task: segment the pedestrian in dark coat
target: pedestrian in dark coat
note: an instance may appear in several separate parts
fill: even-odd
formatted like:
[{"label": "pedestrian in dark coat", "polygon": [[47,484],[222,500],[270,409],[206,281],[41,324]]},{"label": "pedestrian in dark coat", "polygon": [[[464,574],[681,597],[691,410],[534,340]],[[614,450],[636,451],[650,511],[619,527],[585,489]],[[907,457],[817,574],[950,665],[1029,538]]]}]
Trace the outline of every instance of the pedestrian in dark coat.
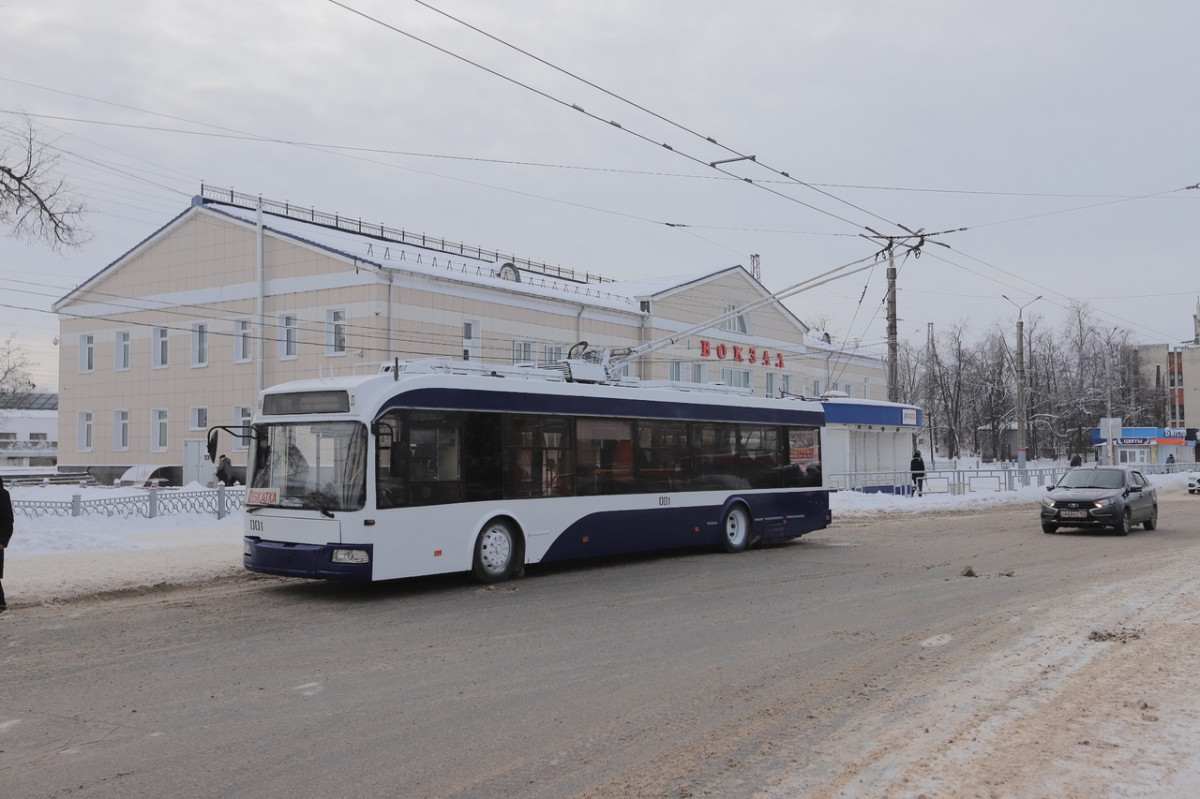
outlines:
[{"label": "pedestrian in dark coat", "polygon": [[14,524],[14,517],[10,494],[4,487],[2,477],[0,477],[0,613],[7,609],[2,583],[4,562],[4,552],[12,536]]},{"label": "pedestrian in dark coat", "polygon": [[232,467],[230,459],[224,453],[219,457],[218,466],[216,473],[216,477],[218,481],[228,486],[232,484],[233,480]]},{"label": "pedestrian in dark coat", "polygon": [[1070,460],[1070,466],[1073,468],[1081,466],[1082,460],[1080,454],[1076,453]]},{"label": "pedestrian in dark coat", "polygon": [[926,466],[920,451],[916,449],[910,463],[912,478],[918,496],[923,495],[923,484],[926,472]]}]

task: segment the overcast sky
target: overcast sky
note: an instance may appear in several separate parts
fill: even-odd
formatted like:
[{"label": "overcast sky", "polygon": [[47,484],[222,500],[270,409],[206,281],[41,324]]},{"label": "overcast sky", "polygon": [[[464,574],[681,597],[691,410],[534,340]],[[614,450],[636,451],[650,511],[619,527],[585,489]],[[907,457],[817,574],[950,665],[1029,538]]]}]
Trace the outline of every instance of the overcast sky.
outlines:
[{"label": "overcast sky", "polygon": [[[694,275],[761,257],[762,281],[773,292],[877,252],[861,234],[948,230],[918,258],[899,261],[900,337],[923,346],[928,323],[938,332],[964,323],[978,335],[998,324],[1011,333],[1021,304],[1026,323],[1060,327],[1072,301],[1087,302],[1101,325],[1128,330],[1136,342],[1190,341],[1200,285],[1197,236],[1200,184],[1199,5],[1195,0],[865,1],[845,0],[505,0],[283,0],[180,2],[123,0],[4,0],[0,8],[0,124],[11,126],[29,113],[62,158],[61,173],[88,204],[89,243],[59,256],[44,246],[0,238],[0,334],[12,332],[41,367],[34,378],[41,388],[58,389],[52,303],[185,209],[202,182],[616,277]],[[801,320],[878,348],[885,338],[883,265],[787,300]]]}]

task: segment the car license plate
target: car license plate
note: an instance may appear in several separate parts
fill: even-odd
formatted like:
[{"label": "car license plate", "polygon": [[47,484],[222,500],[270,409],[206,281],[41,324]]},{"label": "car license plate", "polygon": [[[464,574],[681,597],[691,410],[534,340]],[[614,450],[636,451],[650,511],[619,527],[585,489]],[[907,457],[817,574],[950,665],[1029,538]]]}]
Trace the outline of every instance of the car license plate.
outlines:
[{"label": "car license plate", "polygon": [[1087,518],[1088,514],[1086,510],[1063,510],[1059,512],[1061,518],[1074,519],[1080,519]]}]

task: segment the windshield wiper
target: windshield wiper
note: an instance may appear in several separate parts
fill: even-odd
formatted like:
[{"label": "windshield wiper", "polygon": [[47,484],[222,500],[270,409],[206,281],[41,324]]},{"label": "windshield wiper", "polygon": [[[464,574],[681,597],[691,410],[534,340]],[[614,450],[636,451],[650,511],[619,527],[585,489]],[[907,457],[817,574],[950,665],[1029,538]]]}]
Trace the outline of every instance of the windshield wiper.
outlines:
[{"label": "windshield wiper", "polygon": [[313,491],[306,495],[302,498],[306,503],[310,504],[318,510],[324,518],[335,518],[331,511],[332,503],[329,502],[329,497],[322,491]]}]

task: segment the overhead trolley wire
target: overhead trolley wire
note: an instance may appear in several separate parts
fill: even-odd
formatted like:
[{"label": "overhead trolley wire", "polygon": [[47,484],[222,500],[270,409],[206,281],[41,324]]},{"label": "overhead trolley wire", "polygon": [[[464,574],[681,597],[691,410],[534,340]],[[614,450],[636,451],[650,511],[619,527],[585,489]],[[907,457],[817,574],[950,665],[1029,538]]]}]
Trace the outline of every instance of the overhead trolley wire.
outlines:
[{"label": "overhead trolley wire", "polygon": [[[734,161],[749,160],[770,171],[840,202],[881,221],[903,228],[903,226],[792,177],[788,173],[760,163],[754,155],[747,155],[633,102],[462,21],[419,0],[414,1],[514,50],[673,126],[724,150],[736,157],[727,160],[709,161],[639,132],[615,120],[610,120],[588,111],[577,103],[570,102],[414,34],[338,0],[328,0],[328,2],[379,26],[410,39],[563,107],[577,111],[596,121],[609,126],[654,146],[663,148],[692,162],[712,169],[818,213],[859,229],[866,228],[847,217],[809,203],[757,181],[737,175],[723,168],[722,164]],[[683,223],[662,223],[672,227],[684,227]]]}]

